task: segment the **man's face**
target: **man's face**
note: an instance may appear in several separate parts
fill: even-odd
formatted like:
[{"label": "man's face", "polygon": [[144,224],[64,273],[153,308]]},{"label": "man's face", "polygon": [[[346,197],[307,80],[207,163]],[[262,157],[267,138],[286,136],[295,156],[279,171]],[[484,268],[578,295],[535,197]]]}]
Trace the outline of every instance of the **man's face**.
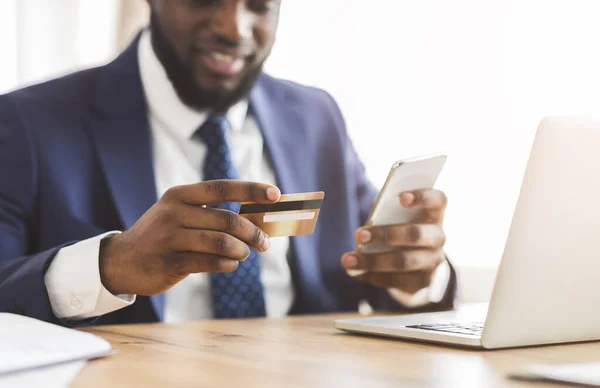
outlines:
[{"label": "man's face", "polygon": [[279,16],[280,0],[149,0],[152,10],[151,19],[152,41],[154,49],[182,101],[188,105],[198,109],[226,109],[240,99],[246,97],[260,73],[263,65],[273,47]]}]

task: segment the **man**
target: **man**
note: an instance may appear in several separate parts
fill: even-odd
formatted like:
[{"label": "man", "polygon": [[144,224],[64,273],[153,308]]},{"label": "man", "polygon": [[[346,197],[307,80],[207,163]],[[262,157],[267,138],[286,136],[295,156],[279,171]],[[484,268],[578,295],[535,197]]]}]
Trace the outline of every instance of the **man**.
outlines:
[{"label": "man", "polygon": [[[403,205],[423,209],[420,224],[362,228],[376,195],[347,137],[339,108],[325,92],[268,77],[261,69],[273,46],[281,2],[276,0],[151,0],[151,30],[143,32],[113,63],[0,96],[0,296],[0,309],[62,324],[150,322],[229,317],[278,316],[289,314],[356,310],[361,299],[380,309],[451,307],[456,281],[443,253],[444,235],[441,225],[446,203],[443,193],[433,190],[398,193]],[[237,202],[276,203],[281,192],[290,193],[324,191],[326,195],[314,235],[271,239],[261,230],[235,213]],[[357,244],[385,244],[398,248],[392,253],[370,256],[353,253]],[[349,269],[367,271],[354,279],[346,274]]]}]

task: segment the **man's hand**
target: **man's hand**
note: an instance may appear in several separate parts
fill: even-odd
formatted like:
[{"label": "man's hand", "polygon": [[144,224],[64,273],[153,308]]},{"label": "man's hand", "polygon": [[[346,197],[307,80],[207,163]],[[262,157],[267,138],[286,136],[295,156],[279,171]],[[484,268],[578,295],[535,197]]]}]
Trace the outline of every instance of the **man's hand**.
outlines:
[{"label": "man's hand", "polygon": [[344,254],[341,260],[343,267],[349,270],[361,270],[366,272],[356,277],[360,280],[376,286],[388,288],[396,288],[409,293],[413,293],[430,285],[435,268],[446,259],[442,249],[445,242],[445,236],[442,226],[443,217],[447,202],[446,194],[436,190],[417,190],[401,193],[399,200],[403,206],[409,208],[420,209],[420,216],[415,223],[382,226],[362,227],[355,232],[356,243],[363,245],[383,245],[396,248],[391,252],[367,255],[356,252]]},{"label": "man's hand", "polygon": [[115,295],[122,294],[154,295],[166,291],[192,273],[205,272],[230,272],[235,270],[240,262],[250,256],[249,245],[261,253],[270,248],[269,237],[260,229],[249,221],[230,211],[204,207],[227,202],[275,203],[280,199],[280,191],[276,187],[264,184],[240,181],[218,180],[172,188],[129,229],[121,234],[102,240],[99,260],[101,280],[106,289]]}]

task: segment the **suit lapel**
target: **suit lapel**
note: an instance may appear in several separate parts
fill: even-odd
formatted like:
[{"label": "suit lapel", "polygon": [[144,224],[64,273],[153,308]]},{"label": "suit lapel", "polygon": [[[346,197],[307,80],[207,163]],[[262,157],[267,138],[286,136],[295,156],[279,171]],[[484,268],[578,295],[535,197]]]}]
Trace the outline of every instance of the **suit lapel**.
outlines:
[{"label": "suit lapel", "polygon": [[[313,166],[314,162],[310,156],[311,151],[309,142],[306,137],[306,133],[302,125],[300,107],[286,101],[286,96],[282,89],[267,76],[262,76],[253,90],[250,97],[250,108],[260,127],[268,155],[275,172],[278,185],[282,193],[294,193],[315,190],[310,183],[315,181],[313,175],[317,170],[317,166]],[[319,300],[318,295],[322,291],[318,285],[321,284],[321,269],[316,248],[317,244],[315,235],[306,235],[291,237],[291,246],[297,274],[297,283],[301,289],[301,294],[313,300]]]},{"label": "suit lapel", "polygon": [[113,199],[124,227],[128,228],[150,207],[157,201],[154,177],[150,130],[145,99],[138,69],[137,50],[137,39],[122,55],[103,69],[95,91],[91,127],[99,159]]},{"label": "suit lapel", "polygon": [[250,108],[258,123],[262,133],[266,149],[274,169],[279,187],[283,193],[296,193],[301,180],[295,175],[298,171],[294,154],[304,140],[301,131],[293,129],[296,119],[296,112],[287,106],[284,100],[284,96],[280,89],[269,87],[267,80],[263,77],[259,81],[251,93]]},{"label": "suit lapel", "polygon": [[[92,112],[90,126],[100,163],[112,197],[124,229],[131,227],[157,200],[157,193],[154,176],[150,129],[145,98],[139,72],[137,49],[139,36],[117,59],[100,70],[92,97]],[[164,294],[152,297],[152,302],[159,319],[163,318]]]}]

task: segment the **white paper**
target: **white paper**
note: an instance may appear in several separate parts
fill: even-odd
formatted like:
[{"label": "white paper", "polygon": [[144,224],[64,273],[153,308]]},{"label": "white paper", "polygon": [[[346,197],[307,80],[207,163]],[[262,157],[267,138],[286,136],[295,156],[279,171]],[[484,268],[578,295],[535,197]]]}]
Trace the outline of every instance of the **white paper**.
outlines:
[{"label": "white paper", "polygon": [[95,335],[66,328],[30,318],[14,314],[0,313],[0,381],[4,377],[19,371],[36,369],[41,367],[76,361],[86,360],[110,354],[112,351],[110,343]]},{"label": "white paper", "polygon": [[563,382],[578,384],[583,384],[593,386],[600,386],[600,362],[594,362],[592,363],[562,364],[563,365],[533,365],[528,368],[528,372],[537,377]]},{"label": "white paper", "polygon": [[46,367],[39,369],[28,370],[6,375],[0,376],[0,388],[25,387],[65,388],[70,385],[81,370],[86,365],[86,361],[77,361],[75,362]]}]

